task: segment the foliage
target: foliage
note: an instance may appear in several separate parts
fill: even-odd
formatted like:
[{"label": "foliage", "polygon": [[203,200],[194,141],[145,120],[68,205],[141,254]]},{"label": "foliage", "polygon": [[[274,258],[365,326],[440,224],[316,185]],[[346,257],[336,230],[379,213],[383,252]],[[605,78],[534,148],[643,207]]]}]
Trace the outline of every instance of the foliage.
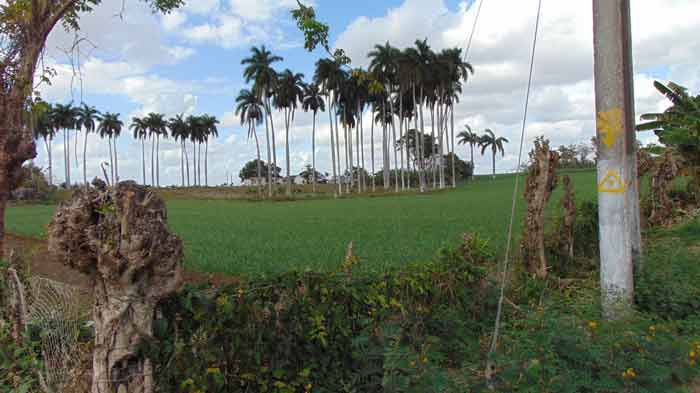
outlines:
[{"label": "foliage", "polygon": [[654,131],[663,145],[675,148],[682,156],[693,180],[689,185],[698,198],[700,198],[700,95],[694,96],[689,94],[687,88],[669,81],[667,86],[655,80],[654,87],[671,101],[672,105],[662,113],[650,113],[642,115],[641,119],[646,122],[637,126],[637,131]]},{"label": "foliage", "polygon": [[41,369],[41,360],[38,355],[40,346],[39,342],[31,341],[26,336],[23,344],[17,344],[11,336],[9,329],[9,325],[0,320],[0,393],[38,393],[42,391],[39,383],[37,371]]},{"label": "foliage", "polygon": [[22,166],[19,188],[24,188],[32,190],[36,199],[46,201],[51,199],[53,194],[53,187],[50,186],[46,177],[41,168],[40,168],[30,163]]},{"label": "foliage", "polygon": [[557,151],[560,157],[558,164],[558,168],[565,169],[569,169],[592,168],[596,166],[592,156],[594,149],[593,145],[582,143],[580,144],[576,144],[562,145],[558,146]]},{"label": "foliage", "polygon": [[[681,319],[697,316],[700,311],[700,266],[697,262],[700,255],[700,221],[695,220],[678,228],[670,230],[658,230],[653,242],[649,242],[649,248],[642,273],[638,274],[636,289],[636,302],[642,310],[654,313],[664,318]],[[668,240],[660,240],[659,235],[664,235]],[[663,264],[658,261],[669,261]]]},{"label": "foliage", "polygon": [[[686,387],[699,373],[695,362],[700,344],[697,337],[682,335],[675,324],[658,322],[641,313],[623,321],[609,322],[601,321],[597,311],[599,306],[595,299],[587,296],[579,301],[571,300],[581,293],[570,293],[571,299],[567,300],[555,295],[548,305],[527,311],[523,317],[515,317],[507,323],[502,338],[501,349],[495,359],[499,368],[494,383],[498,392],[684,392]],[[476,385],[487,391],[477,380]],[[588,296],[591,290],[581,291]]]},{"label": "foliage", "polygon": [[[246,162],[244,166],[239,173],[239,177],[242,181],[244,180],[251,179],[257,177],[257,159]],[[261,160],[261,173],[265,183],[268,175],[268,166],[265,161]],[[273,175],[273,179],[280,177],[281,167],[275,167]]]},{"label": "foliage", "polygon": [[322,183],[320,182],[326,183],[326,176],[318,171],[314,171],[311,165],[307,164],[304,168],[304,170],[298,175],[303,179],[305,184],[312,184],[314,177],[315,173],[315,178],[317,182]]},{"label": "foliage", "polygon": [[480,321],[491,321],[494,296],[485,276],[492,255],[485,253],[485,242],[477,236],[466,236],[461,246],[443,249],[435,261],[411,265],[384,275],[358,276],[353,270],[361,260],[350,257],[333,273],[292,272],[265,279],[258,279],[223,288],[188,288],[162,303],[163,318],[156,320],[154,341],[143,342],[142,350],[154,359],[156,380],[163,391],[252,392],[407,392],[442,391],[450,384],[446,369],[474,356],[474,344],[484,328]]},{"label": "foliage", "polygon": [[312,52],[319,45],[325,49],[333,58],[338,64],[345,65],[350,64],[351,60],[342,49],[337,49],[331,54],[329,43],[329,26],[317,20],[314,8],[310,6],[306,6],[297,0],[298,8],[291,11],[292,16],[297,22],[297,26],[305,37],[305,49]]}]

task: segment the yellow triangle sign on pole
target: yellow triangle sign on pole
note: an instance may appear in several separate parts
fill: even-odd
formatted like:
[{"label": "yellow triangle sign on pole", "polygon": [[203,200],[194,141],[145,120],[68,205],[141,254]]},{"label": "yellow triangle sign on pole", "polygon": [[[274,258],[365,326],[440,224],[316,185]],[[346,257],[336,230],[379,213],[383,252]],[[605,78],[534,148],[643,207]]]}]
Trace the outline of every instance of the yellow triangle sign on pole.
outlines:
[{"label": "yellow triangle sign on pole", "polygon": [[619,175],[612,170],[608,170],[606,176],[599,182],[598,187],[598,191],[602,193],[625,193],[625,187]]}]

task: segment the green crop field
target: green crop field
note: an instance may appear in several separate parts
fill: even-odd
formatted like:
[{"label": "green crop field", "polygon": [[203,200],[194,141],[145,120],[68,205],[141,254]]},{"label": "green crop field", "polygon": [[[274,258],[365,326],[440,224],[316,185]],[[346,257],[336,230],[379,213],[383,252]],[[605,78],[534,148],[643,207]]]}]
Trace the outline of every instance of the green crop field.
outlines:
[{"label": "green crop field", "polygon": [[[513,176],[502,176],[494,180],[483,178],[457,189],[422,195],[405,195],[374,197],[357,197],[338,200],[324,199],[283,202],[257,202],[237,200],[201,200],[173,199],[167,201],[170,227],[185,241],[187,267],[192,270],[240,275],[260,275],[296,269],[326,270],[335,269],[343,258],[348,243],[353,240],[355,254],[360,257],[362,269],[369,271],[380,271],[389,267],[431,258],[442,245],[457,241],[463,232],[477,232],[490,240],[497,250],[504,244],[513,187]],[[6,220],[8,232],[27,236],[44,237],[54,206],[33,205],[10,207]],[[570,172],[575,185],[578,201],[595,198],[595,171]],[[548,214],[556,214],[562,190],[558,188],[550,202]],[[520,191],[516,232],[520,230],[524,207]]]}]

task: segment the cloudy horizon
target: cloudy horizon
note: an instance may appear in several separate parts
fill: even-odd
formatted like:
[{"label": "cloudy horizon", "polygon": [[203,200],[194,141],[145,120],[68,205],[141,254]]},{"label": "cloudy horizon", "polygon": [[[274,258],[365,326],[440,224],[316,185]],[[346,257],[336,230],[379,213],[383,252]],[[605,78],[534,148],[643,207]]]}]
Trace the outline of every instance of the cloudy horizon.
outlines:
[{"label": "cloudy horizon", "polygon": [[[240,63],[253,45],[266,45],[286,60],[275,64],[276,69],[289,68],[311,79],[315,61],[325,55],[321,52],[309,53],[303,49],[303,39],[289,13],[297,0],[198,0],[169,15],[154,15],[143,2],[129,1],[123,11],[120,0],[110,0],[81,18],[80,51],[68,54],[77,37],[57,27],[48,40],[44,64],[56,71],[50,85],[40,85],[41,97],[50,102],[86,102],[102,111],[118,112],[126,125],[118,144],[121,179],[141,179],[141,146],[127,129],[131,118],[153,112],[215,115],[221,122],[218,138],[209,144],[209,185],[224,183],[231,173],[238,182],[238,172],[248,160],[255,159],[255,147],[233,113],[234,99],[245,84]],[[497,171],[504,172],[515,169],[537,1],[485,0],[468,59],[475,69],[455,109],[456,132],[468,123],[476,132],[489,127],[510,140],[504,158],[497,161]],[[555,145],[587,142],[595,133],[591,2],[568,2],[544,0],[534,72],[529,120],[526,131],[526,150],[537,135],[545,135]],[[332,44],[345,50],[356,66],[367,66],[367,54],[374,45],[388,41],[400,49],[426,37],[433,49],[464,47],[476,14],[473,0],[360,0],[349,2],[314,0],[319,19],[330,24]],[[636,108],[638,114],[665,109],[667,102],[652,87],[653,80],[672,81],[686,86],[696,94],[700,88],[700,69],[693,63],[700,50],[700,41],[692,39],[700,34],[700,17],[697,0],[671,0],[662,4],[648,0],[635,0],[632,5]],[[299,111],[290,134],[292,173],[297,173],[311,161],[311,114]],[[168,140],[161,144],[161,185],[180,184],[180,145]],[[317,125],[317,166],[320,172],[331,172],[327,115],[319,114]],[[88,179],[99,175],[99,162],[108,161],[108,145],[92,134],[88,143]],[[53,144],[53,170],[55,183],[63,182],[62,138],[59,134]],[[284,167],[284,129],[281,113],[275,113],[278,166]],[[490,172],[490,157],[475,156],[477,174]],[[46,152],[41,141],[37,144],[37,166],[47,166]],[[83,179],[81,162],[72,168],[72,179]],[[467,148],[459,145],[457,153],[463,160],[468,158]],[[643,142],[655,140],[649,133],[638,135]],[[377,155],[381,154],[377,135]]]}]

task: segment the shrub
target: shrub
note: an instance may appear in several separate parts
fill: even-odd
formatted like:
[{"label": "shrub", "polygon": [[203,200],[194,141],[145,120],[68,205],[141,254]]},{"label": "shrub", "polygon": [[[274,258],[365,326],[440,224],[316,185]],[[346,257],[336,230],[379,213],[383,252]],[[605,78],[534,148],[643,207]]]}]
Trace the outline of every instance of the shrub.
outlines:
[{"label": "shrub", "polygon": [[327,274],[294,272],[222,288],[204,287],[188,287],[162,304],[163,318],[156,320],[154,341],[143,343],[142,349],[154,359],[158,385],[164,391],[250,392],[443,391],[451,385],[447,370],[479,352],[474,350],[483,329],[480,321],[490,321],[492,308],[486,300],[491,289],[485,277],[485,266],[489,257],[480,252],[478,237],[467,237],[465,246],[443,249],[434,262],[411,265],[399,271],[380,276],[357,276],[352,271],[355,260],[351,258],[337,273]]}]

